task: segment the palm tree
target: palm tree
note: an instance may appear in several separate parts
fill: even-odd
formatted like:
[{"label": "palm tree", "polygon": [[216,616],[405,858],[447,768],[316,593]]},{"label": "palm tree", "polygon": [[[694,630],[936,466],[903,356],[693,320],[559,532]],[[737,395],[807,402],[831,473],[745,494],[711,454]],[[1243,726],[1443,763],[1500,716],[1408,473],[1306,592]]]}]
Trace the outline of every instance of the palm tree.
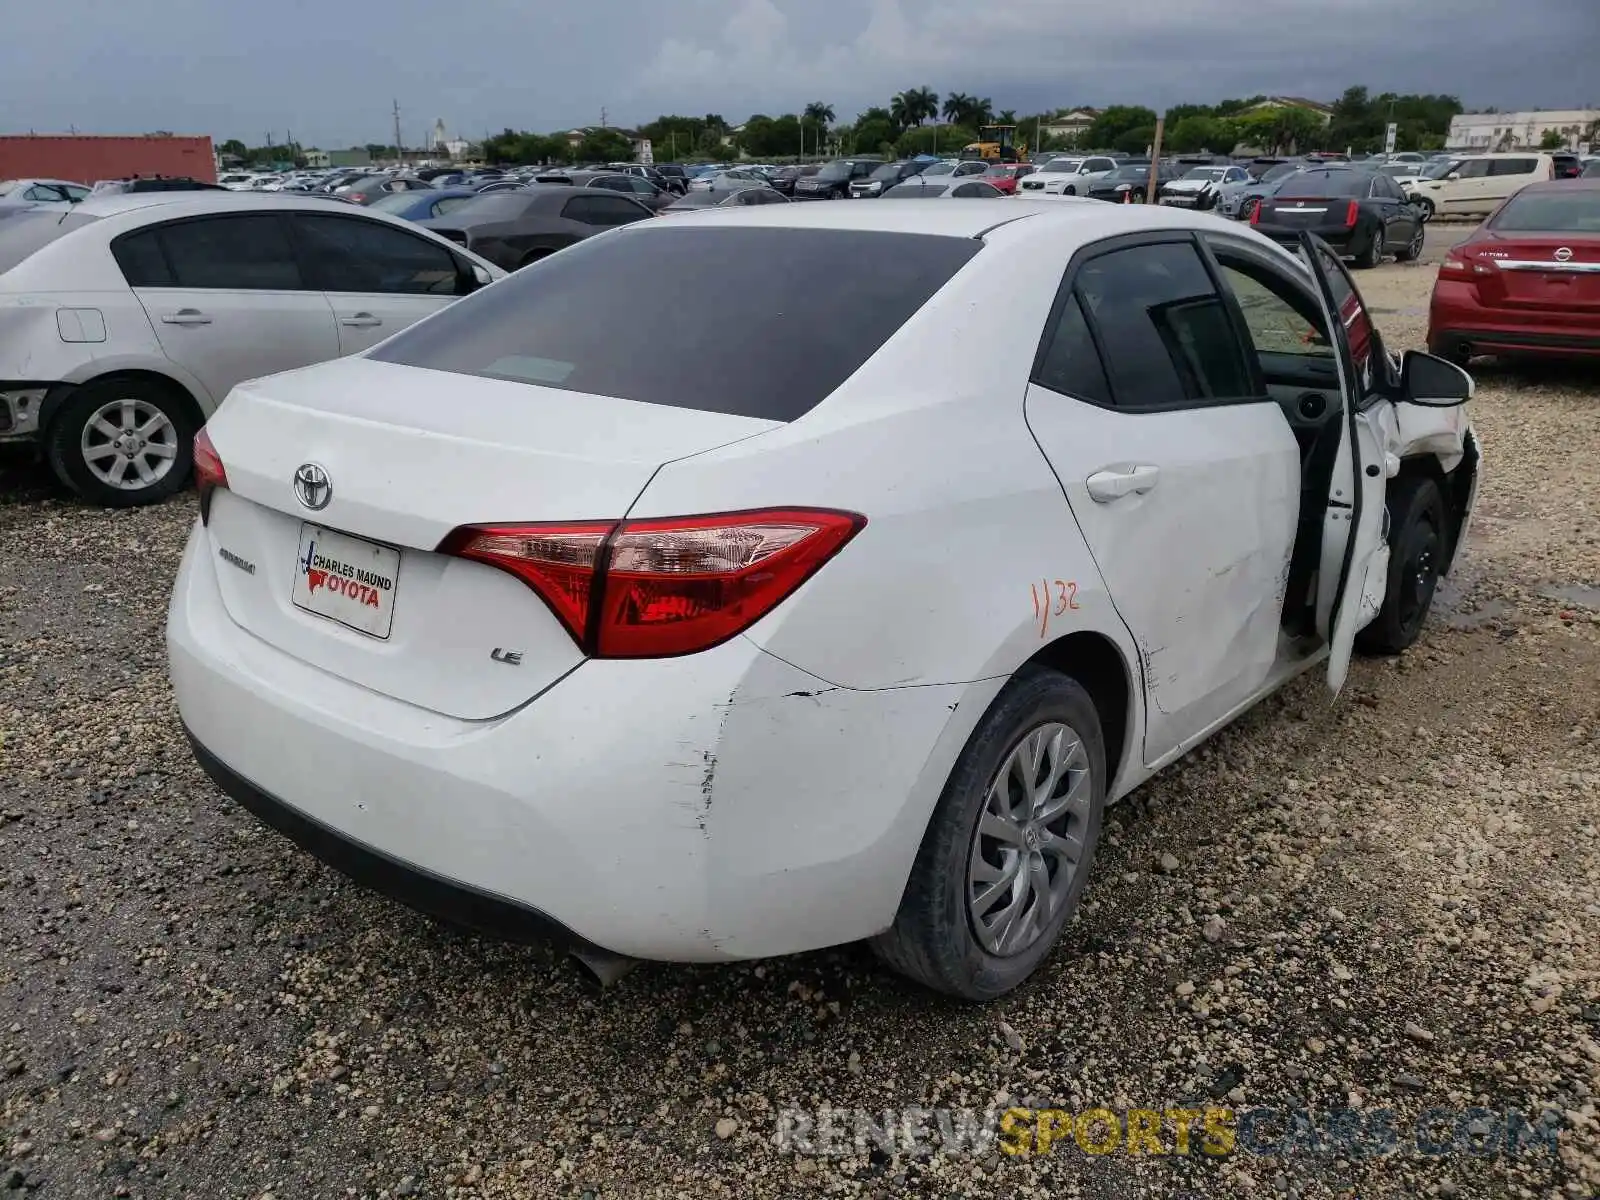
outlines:
[{"label": "palm tree", "polygon": [[824,102],[812,102],[806,105],[804,112],[805,119],[813,124],[825,127],[831,124],[836,118],[835,111],[832,106]]},{"label": "palm tree", "polygon": [[1006,109],[999,112],[997,119],[998,123],[1008,125],[1016,125],[1018,122],[1015,110]]},{"label": "palm tree", "polygon": [[914,111],[918,106],[914,98],[914,90],[895,94],[891,99],[889,107],[890,117],[898,128],[903,129],[920,122]]},{"label": "palm tree", "polygon": [[988,98],[973,100],[970,116],[973,125],[978,126],[989,124],[994,121],[992,100]]},{"label": "palm tree", "polygon": [[914,104],[914,122],[920,126],[924,120],[937,119],[940,107],[937,94],[931,89],[925,87],[918,89],[914,89],[909,95]]},{"label": "palm tree", "polygon": [[951,124],[967,124],[965,118],[969,115],[975,102],[972,96],[957,92],[951,92],[946,98],[943,104],[942,110],[945,121]]}]

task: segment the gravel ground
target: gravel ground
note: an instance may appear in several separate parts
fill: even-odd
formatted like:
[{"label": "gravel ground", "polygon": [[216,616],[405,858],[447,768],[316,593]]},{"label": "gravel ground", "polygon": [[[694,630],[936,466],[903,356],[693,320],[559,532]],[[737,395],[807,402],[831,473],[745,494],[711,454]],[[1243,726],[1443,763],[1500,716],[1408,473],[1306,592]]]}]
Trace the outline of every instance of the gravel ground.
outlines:
[{"label": "gravel ground", "polygon": [[[984,1010],[936,1001],[884,974],[860,947],[721,969],[646,966],[600,997],[551,953],[466,939],[349,885],[223,800],[189,759],[164,675],[162,619],[193,496],[150,510],[110,514],[60,499],[26,463],[0,467],[0,1189],[65,1197],[903,1196],[1591,1196],[1600,1190],[1600,846],[1600,493],[1600,376],[1484,368],[1476,414],[1488,474],[1465,564],[1419,646],[1398,662],[1358,662],[1343,698],[1330,707],[1314,679],[1274,699],[1113,811],[1082,915],[1034,984]],[[1070,1109],[1222,1104],[1237,1108],[1393,1110],[1403,1138],[1427,1108],[1555,1110],[1560,1153],[1418,1155],[1087,1156],[1068,1146],[1046,1157],[798,1157],[773,1145],[783,1107],[983,1106],[1031,1101]],[[1389,266],[1360,277],[1390,345],[1421,345],[1432,266]]]}]

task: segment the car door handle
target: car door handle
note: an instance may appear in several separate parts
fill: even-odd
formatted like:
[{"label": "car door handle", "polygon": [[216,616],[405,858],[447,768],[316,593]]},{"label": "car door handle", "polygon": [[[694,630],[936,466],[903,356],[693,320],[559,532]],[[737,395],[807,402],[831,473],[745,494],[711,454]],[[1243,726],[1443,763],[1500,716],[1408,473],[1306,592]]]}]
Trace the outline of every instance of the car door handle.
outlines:
[{"label": "car door handle", "polygon": [[1149,492],[1156,484],[1159,478],[1159,468],[1153,465],[1142,464],[1129,466],[1108,468],[1090,475],[1086,481],[1087,490],[1092,499],[1102,503],[1107,503],[1131,494],[1143,494]]},{"label": "car door handle", "polygon": [[161,321],[166,324],[185,326],[193,326],[210,324],[213,319],[198,310],[191,308],[183,308],[176,312],[164,313],[161,317]]},{"label": "car door handle", "polygon": [[345,326],[359,328],[368,328],[382,325],[382,320],[367,312],[358,312],[352,316],[340,319],[340,324]]}]

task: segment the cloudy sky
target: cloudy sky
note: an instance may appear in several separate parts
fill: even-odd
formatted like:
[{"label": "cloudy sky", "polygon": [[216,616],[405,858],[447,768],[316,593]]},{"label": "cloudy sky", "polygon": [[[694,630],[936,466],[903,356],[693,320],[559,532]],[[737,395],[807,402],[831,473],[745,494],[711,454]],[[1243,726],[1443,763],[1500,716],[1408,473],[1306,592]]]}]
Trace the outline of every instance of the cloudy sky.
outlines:
[{"label": "cloudy sky", "polygon": [[507,126],[547,130],[588,123],[639,124],[663,112],[720,113],[735,124],[757,111],[778,115],[816,99],[832,103],[841,121],[909,86],[970,92],[1022,113],[1069,104],[1145,103],[1153,107],[1261,93],[1331,98],[1354,82],[1378,91],[1454,92],[1470,107],[1574,107],[1600,104],[1600,0],[1455,0],[1450,5],[1399,0],[1138,0],[1110,4],[1040,0],[595,0],[577,4],[529,0],[13,0],[0,39],[0,131],[142,132],[160,129],[261,143],[269,132],[326,147],[392,140],[391,101],[399,100],[404,140],[417,144],[437,116],[469,138]]}]

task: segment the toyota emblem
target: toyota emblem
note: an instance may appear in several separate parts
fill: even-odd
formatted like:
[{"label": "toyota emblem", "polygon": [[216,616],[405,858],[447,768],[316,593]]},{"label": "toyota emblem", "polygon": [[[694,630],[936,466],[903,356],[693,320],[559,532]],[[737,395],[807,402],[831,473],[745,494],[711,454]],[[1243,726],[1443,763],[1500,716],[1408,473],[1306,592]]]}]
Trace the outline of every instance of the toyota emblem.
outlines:
[{"label": "toyota emblem", "polygon": [[1567,247],[1560,247],[1554,253],[1553,257],[1559,262],[1566,262],[1571,259],[1573,253],[1571,249]]},{"label": "toyota emblem", "polygon": [[293,483],[295,493],[300,503],[309,510],[320,510],[326,508],[331,499],[332,489],[329,477],[324,468],[317,464],[308,462],[298,467],[294,474]]}]

